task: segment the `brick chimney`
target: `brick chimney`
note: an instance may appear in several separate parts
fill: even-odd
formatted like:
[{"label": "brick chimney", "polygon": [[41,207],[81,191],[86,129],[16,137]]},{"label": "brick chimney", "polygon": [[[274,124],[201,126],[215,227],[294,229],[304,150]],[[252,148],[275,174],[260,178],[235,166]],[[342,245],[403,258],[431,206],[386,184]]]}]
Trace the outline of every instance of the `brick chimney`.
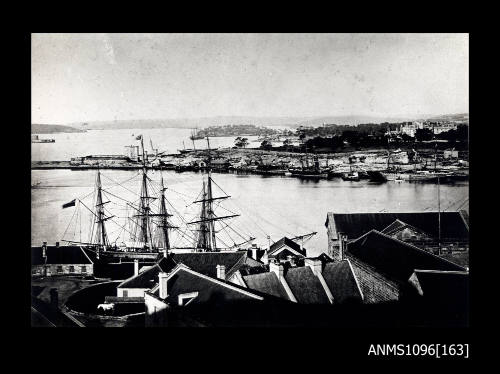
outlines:
[{"label": "brick chimney", "polygon": [[321,274],[322,272],[322,264],[321,260],[317,259],[307,258],[304,261],[306,266],[309,266],[312,270],[315,275]]},{"label": "brick chimney", "polygon": [[134,276],[137,276],[139,273],[139,263],[138,259],[134,259]]},{"label": "brick chimney", "polygon": [[217,274],[217,278],[220,279],[225,280],[226,278],[225,269],[225,265],[216,265]]},{"label": "brick chimney", "polygon": [[278,263],[272,262],[270,262],[269,265],[270,272],[274,272],[277,275],[278,279],[282,279],[284,276],[284,269],[283,265]]},{"label": "brick chimney", "polygon": [[256,244],[252,244],[251,250],[252,254],[252,258],[255,260],[259,260],[258,259],[257,257],[258,249]]},{"label": "brick chimney", "polygon": [[59,246],[59,242],[56,242],[55,244],[58,249]]},{"label": "brick chimney", "polygon": [[337,259],[340,261],[344,260],[346,247],[347,237],[348,236],[344,233],[338,233],[339,239],[339,254]]},{"label": "brick chimney", "polygon": [[163,252],[163,257],[166,258],[167,256],[167,249],[165,249],[161,252]]},{"label": "brick chimney", "polygon": [[164,272],[160,272],[158,276],[159,276],[159,296],[162,300],[163,299],[167,298],[168,294],[168,290],[167,285],[168,285],[167,278],[168,274]]},{"label": "brick chimney", "polygon": [[42,247],[42,257],[45,258],[47,257],[46,248],[47,250],[47,242],[43,242]]}]

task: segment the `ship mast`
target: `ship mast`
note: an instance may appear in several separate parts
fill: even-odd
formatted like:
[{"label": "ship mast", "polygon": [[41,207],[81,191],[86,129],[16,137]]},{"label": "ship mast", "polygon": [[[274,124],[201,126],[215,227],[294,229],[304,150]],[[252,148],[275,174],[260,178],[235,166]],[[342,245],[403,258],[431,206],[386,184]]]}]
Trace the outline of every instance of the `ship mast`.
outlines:
[{"label": "ship mast", "polygon": [[213,181],[211,175],[212,170],[211,165],[211,153],[209,139],[207,135],[208,159],[208,167],[207,180],[203,182],[202,199],[194,202],[197,203],[201,203],[202,207],[200,216],[200,220],[189,222],[189,224],[199,224],[199,236],[196,244],[196,248],[210,252],[218,251],[217,247],[216,238],[215,221],[236,217],[237,215],[232,215],[220,217],[217,217],[214,212],[213,203],[214,200],[219,200],[229,198],[229,196],[217,197],[213,198],[212,187],[212,183]]},{"label": "ship mast", "polygon": [[151,210],[149,200],[152,199],[156,199],[155,197],[149,196],[147,184],[147,172],[146,159],[143,141],[143,137],[141,134],[140,136],[142,152],[142,160],[143,164],[142,171],[142,186],[141,190],[140,201],[139,214],[135,215],[135,217],[139,217],[142,221],[141,228],[141,238],[148,247],[148,251],[153,251],[152,235],[151,224]]},{"label": "ship mast", "polygon": [[105,252],[109,244],[109,242],[105,226],[105,221],[113,217],[105,217],[104,206],[107,202],[103,202],[102,197],[102,187],[99,166],[97,170],[96,185],[97,194],[96,201],[96,218],[97,228],[94,242],[97,244],[98,250],[103,249]]},{"label": "ship mast", "polygon": [[168,230],[171,228],[176,228],[175,226],[171,226],[168,221],[168,217],[171,217],[172,215],[168,213],[166,206],[166,200],[164,192],[166,189],[164,186],[163,176],[161,176],[161,193],[160,212],[157,216],[161,216],[161,223],[157,226],[161,228],[162,237],[159,242],[167,252],[167,255],[170,249],[170,245],[169,234]]}]

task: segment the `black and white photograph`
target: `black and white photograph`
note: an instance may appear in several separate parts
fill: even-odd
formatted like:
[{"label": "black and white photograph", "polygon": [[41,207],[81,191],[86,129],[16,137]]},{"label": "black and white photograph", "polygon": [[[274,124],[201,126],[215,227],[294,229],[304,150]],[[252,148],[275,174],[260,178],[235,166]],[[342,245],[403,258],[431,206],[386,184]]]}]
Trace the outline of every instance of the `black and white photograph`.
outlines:
[{"label": "black and white photograph", "polygon": [[[240,328],[469,328],[469,33],[31,33],[31,327]],[[436,354],[458,355],[458,348],[434,347]],[[384,347],[375,346],[363,354],[385,354]]]}]

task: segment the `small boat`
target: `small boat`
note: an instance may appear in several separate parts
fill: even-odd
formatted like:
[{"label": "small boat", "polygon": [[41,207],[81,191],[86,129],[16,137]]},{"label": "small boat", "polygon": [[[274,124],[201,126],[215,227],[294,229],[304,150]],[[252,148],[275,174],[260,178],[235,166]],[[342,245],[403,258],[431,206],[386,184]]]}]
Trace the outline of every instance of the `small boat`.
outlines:
[{"label": "small boat", "polygon": [[347,173],[344,173],[341,178],[345,181],[358,181],[360,180],[359,173],[357,172],[351,172]]},{"label": "small boat", "polygon": [[38,135],[32,135],[31,140],[32,143],[55,143],[55,139],[40,139]]}]

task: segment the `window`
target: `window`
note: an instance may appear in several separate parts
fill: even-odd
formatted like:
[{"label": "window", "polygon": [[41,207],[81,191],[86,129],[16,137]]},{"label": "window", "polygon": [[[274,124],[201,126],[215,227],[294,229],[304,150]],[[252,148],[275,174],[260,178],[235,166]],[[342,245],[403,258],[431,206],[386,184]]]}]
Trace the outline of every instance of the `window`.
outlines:
[{"label": "window", "polygon": [[57,271],[58,273],[62,273],[63,271],[63,267],[60,265],[57,266]]},{"label": "window", "polygon": [[123,290],[122,293],[123,298],[124,297],[128,297],[128,290]]},{"label": "window", "polygon": [[81,273],[87,273],[87,270],[86,266],[81,266]]},{"label": "window", "polygon": [[74,273],[75,271],[74,266],[72,265],[69,266],[69,271],[70,273]]}]

